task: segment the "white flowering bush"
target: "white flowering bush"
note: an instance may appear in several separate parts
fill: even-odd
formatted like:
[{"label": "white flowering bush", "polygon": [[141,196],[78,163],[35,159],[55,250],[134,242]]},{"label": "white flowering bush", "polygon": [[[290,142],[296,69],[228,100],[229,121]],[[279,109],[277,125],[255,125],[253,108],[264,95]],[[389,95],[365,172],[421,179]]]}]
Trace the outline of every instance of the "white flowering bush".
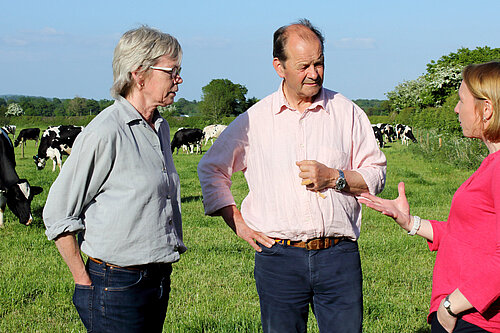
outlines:
[{"label": "white flowering bush", "polygon": [[422,94],[426,91],[426,87],[427,83],[425,78],[422,76],[414,80],[406,81],[397,85],[394,90],[387,93],[386,95],[390,102],[392,109],[399,112],[406,108],[418,106],[422,104]]},{"label": "white flowering bush", "polygon": [[20,105],[16,103],[12,103],[8,105],[7,110],[5,113],[5,116],[19,116],[25,113],[24,112],[24,111]]},{"label": "white flowering bush", "polygon": [[443,56],[438,61],[432,61],[428,64],[426,73],[414,80],[404,82],[399,84],[391,91],[386,93],[392,110],[398,113],[407,108],[413,108],[418,111],[427,108],[432,108],[441,107],[450,95],[456,95],[459,86],[462,79],[461,74],[462,69],[468,64],[479,63],[500,59],[500,48],[493,49],[486,46],[470,50],[466,48],[462,48],[453,53]]}]

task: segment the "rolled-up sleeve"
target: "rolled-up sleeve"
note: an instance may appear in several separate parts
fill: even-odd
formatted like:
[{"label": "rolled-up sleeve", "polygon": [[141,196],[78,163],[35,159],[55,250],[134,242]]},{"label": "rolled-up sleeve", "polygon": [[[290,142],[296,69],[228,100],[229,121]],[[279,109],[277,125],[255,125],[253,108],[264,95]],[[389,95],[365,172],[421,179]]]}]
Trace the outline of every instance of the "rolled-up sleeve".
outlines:
[{"label": "rolled-up sleeve", "polygon": [[221,208],[236,204],[230,189],[232,184],[231,177],[233,173],[244,170],[245,166],[246,147],[248,146],[247,129],[243,128],[248,122],[243,119],[247,116],[244,114],[236,118],[222,133],[203,157],[198,165],[197,169],[203,195],[203,202],[206,215],[211,215]]},{"label": "rolled-up sleeve", "polygon": [[49,240],[53,240],[63,233],[84,231],[85,227],[82,217],[88,204],[92,202],[100,189],[111,169],[113,158],[113,152],[110,145],[104,140],[98,137],[93,133],[83,131],[76,139],[71,154],[66,161],[58,177],[51,187],[48,196],[43,212],[43,218],[46,229],[46,235]]},{"label": "rolled-up sleeve", "polygon": [[378,146],[369,120],[365,113],[360,110],[354,120],[352,147],[353,152],[352,157],[352,170],[358,172],[364,179],[368,187],[370,194],[375,195],[379,193],[384,189],[386,176],[387,161],[385,156]]}]

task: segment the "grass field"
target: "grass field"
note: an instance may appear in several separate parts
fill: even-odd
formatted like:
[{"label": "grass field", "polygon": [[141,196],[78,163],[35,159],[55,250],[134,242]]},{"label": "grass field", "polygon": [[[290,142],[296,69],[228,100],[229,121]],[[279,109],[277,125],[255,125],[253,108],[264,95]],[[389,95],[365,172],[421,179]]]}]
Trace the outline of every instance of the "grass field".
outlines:
[{"label": "grass field", "polygon": [[[236,237],[220,218],[205,217],[203,213],[201,191],[196,172],[199,156],[180,154],[173,157],[181,179],[182,207],[185,242],[189,249],[174,266],[169,308],[163,332],[260,332],[259,304],[253,278],[253,251],[248,244]],[[0,230],[0,332],[82,332],[84,329],[71,302],[74,281],[53,243],[46,239],[41,214],[48,190],[58,173],[51,173],[51,162],[43,171],[37,171],[32,158],[35,153],[34,142],[29,142],[23,159],[20,155],[20,148],[16,148],[17,170],[20,177],[28,179],[32,185],[43,186],[44,192],[33,200],[32,208],[35,221],[30,228],[19,224],[8,208],[5,217],[5,227]],[[359,242],[362,259],[364,283],[364,332],[430,332],[426,319],[430,295],[434,254],[429,252],[423,239],[409,236],[390,219],[364,208],[362,230]],[[392,198],[397,195],[397,182],[406,181],[407,195],[413,213],[425,218],[446,219],[453,192],[473,172],[461,170],[439,162],[425,160],[398,143],[382,149],[388,158],[387,184],[382,196]],[[245,195],[246,185],[240,173],[234,176],[233,192],[239,204]],[[308,332],[318,332],[317,327],[311,313]]]}]

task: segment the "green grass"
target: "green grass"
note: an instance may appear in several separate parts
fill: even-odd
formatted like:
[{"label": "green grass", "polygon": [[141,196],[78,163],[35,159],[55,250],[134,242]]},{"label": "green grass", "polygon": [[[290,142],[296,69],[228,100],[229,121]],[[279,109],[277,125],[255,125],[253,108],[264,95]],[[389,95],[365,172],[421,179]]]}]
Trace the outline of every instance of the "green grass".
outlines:
[{"label": "green grass", "polygon": [[[220,218],[204,217],[200,187],[195,169],[201,156],[179,153],[174,160],[181,179],[182,207],[185,242],[189,249],[174,266],[169,306],[164,327],[164,332],[260,332],[259,302],[253,279],[253,251],[249,245],[235,236]],[[80,332],[84,329],[71,302],[73,283],[69,272],[53,243],[46,239],[41,214],[48,190],[58,173],[51,173],[51,162],[43,171],[37,171],[31,156],[35,154],[34,142],[29,142],[23,160],[20,155],[20,148],[16,148],[17,170],[20,176],[28,179],[32,185],[42,186],[45,191],[32,202],[35,221],[31,227],[20,225],[8,208],[5,217],[5,227],[0,230],[0,332]],[[364,332],[430,332],[426,317],[429,305],[434,254],[428,251],[426,243],[422,238],[408,236],[391,219],[364,208],[361,236],[359,241],[362,260],[364,283]],[[425,218],[446,219],[453,194],[458,187],[472,172],[414,155],[404,146],[395,144],[383,149],[388,159],[388,171],[386,187],[382,197],[394,198],[397,194],[398,181],[405,181],[412,213]],[[247,188],[241,172],[233,177],[233,191],[238,204],[244,198]],[[312,313],[308,331],[318,332]]]}]

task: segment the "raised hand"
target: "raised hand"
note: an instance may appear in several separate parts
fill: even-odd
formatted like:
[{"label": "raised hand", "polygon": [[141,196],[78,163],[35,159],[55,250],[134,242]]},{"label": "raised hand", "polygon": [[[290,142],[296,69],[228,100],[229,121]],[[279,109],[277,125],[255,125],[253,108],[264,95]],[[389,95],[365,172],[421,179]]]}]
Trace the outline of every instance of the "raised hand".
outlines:
[{"label": "raised hand", "polygon": [[405,186],[403,181],[398,184],[398,192],[399,194],[397,198],[393,200],[383,199],[372,195],[368,193],[364,193],[359,196],[358,201],[368,207],[380,212],[385,215],[392,217],[402,228],[408,231],[411,229],[413,224],[410,217],[410,210],[408,202],[405,193]]}]

